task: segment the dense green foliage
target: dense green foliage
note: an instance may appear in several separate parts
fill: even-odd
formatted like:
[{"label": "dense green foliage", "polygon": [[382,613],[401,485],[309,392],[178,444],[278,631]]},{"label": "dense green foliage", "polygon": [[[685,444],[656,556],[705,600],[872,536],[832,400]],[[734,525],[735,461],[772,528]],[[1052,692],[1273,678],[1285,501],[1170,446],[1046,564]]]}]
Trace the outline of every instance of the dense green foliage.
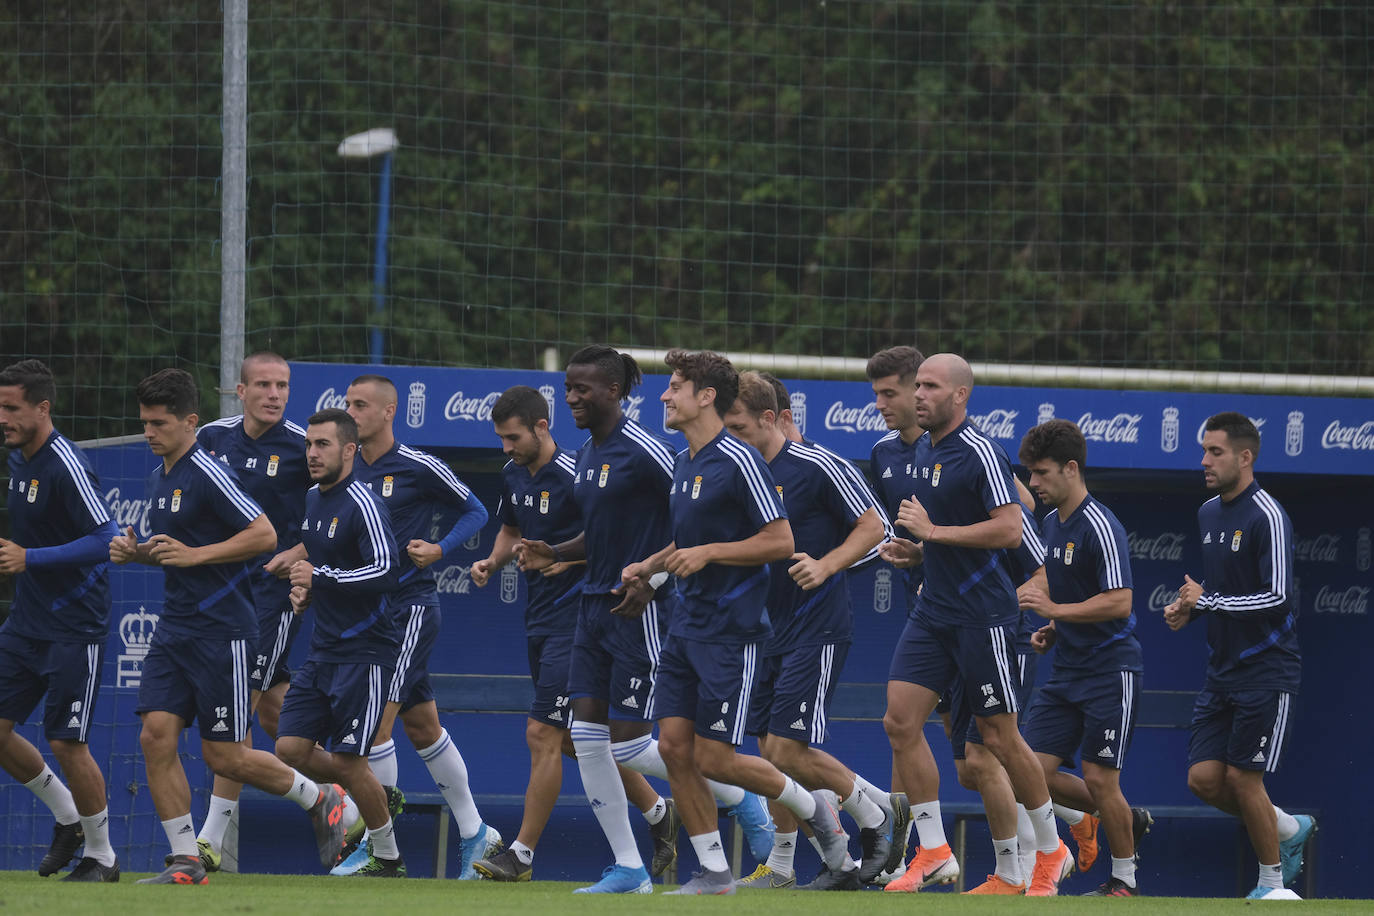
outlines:
[{"label": "dense green foliage", "polygon": [[[1370,317],[1371,148],[1370,33],[1374,15],[1362,5],[1053,2],[692,2],[559,2],[301,3],[250,3],[248,348],[273,347],[293,358],[366,358],[378,167],[336,157],[338,139],[371,126],[394,126],[400,136],[391,231],[386,357],[393,362],[533,366],[545,346],[572,347],[587,341],[859,356],[898,340],[997,361],[1374,375],[1374,318]],[[41,355],[75,384],[71,406],[89,433],[127,432],[131,383],[170,359],[201,372],[209,394],[218,366],[221,7],[217,1],[15,0],[0,15],[0,204],[0,356]]]}]

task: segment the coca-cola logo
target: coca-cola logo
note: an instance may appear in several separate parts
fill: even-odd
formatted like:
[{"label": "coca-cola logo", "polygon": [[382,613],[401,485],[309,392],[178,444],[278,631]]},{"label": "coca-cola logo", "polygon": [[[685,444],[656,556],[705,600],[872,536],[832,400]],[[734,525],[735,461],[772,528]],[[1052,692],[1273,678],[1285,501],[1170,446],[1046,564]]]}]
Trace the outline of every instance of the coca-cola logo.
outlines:
[{"label": "coca-cola logo", "polygon": [[[1261,417],[1257,418],[1253,417],[1248,417],[1256,428],[1257,432],[1263,435],[1264,426],[1266,425],[1267,418]],[[1207,419],[1204,419],[1198,426],[1196,438],[1197,444],[1202,445],[1205,436]]]},{"label": "coca-cola logo", "polygon": [[1343,589],[1324,585],[1319,591],[1314,602],[1314,608],[1317,613],[1323,613],[1347,615],[1366,615],[1368,609],[1369,587],[1351,586]]},{"label": "coca-cola logo", "polygon": [[986,435],[993,438],[1006,439],[1015,439],[1015,421],[1020,411],[999,408],[980,415],[970,415],[968,419]]},{"label": "coca-cola logo", "polygon": [[472,583],[470,571],[470,565],[451,565],[440,570],[436,578],[436,587],[439,594],[467,595],[471,593]]},{"label": "coca-cola logo", "polygon": [[490,421],[492,408],[500,396],[500,392],[490,392],[481,397],[467,397],[461,390],[456,392],[450,397],[445,406],[444,415],[446,420]]},{"label": "coca-cola logo", "polygon": [[1168,605],[1178,598],[1178,589],[1161,584],[1155,587],[1150,594],[1148,602],[1148,609],[1152,612],[1163,613]]},{"label": "coca-cola logo", "polygon": [[641,412],[644,399],[644,395],[632,395],[626,397],[622,402],[622,409],[625,416],[636,422],[641,422]]},{"label": "coca-cola logo", "polygon": [[105,499],[110,509],[112,518],[122,533],[129,527],[133,526],[141,541],[152,536],[148,515],[151,505],[151,499],[127,499],[123,498],[119,487],[114,487],[105,493]]},{"label": "coca-cola logo", "polygon": [[329,387],[322,392],[317,399],[315,407],[316,412],[327,409],[347,409],[347,401],[346,394],[337,393],[333,387]]},{"label": "coca-cola logo", "polygon": [[1357,426],[1342,426],[1338,420],[1333,420],[1324,430],[1321,440],[1322,449],[1349,449],[1374,451],[1374,421],[1367,421]]},{"label": "coca-cola logo", "polygon": [[1164,532],[1152,537],[1142,536],[1131,530],[1127,535],[1129,553],[1133,560],[1167,561],[1177,562],[1182,560],[1183,546],[1185,542],[1185,534],[1176,532]]},{"label": "coca-cola logo", "polygon": [[1324,533],[1312,538],[1300,539],[1295,542],[1295,557],[1296,561],[1311,562],[1338,563],[1340,535]]},{"label": "coca-cola logo", "polygon": [[1105,418],[1094,418],[1091,412],[1086,412],[1078,420],[1078,425],[1086,440],[1122,444],[1137,444],[1139,440],[1139,425],[1142,415],[1138,414],[1118,413],[1114,416]]},{"label": "coca-cola logo", "polygon": [[825,427],[829,430],[837,430],[853,433],[887,431],[886,423],[874,404],[870,402],[858,407],[851,407],[837,400],[827,410],[825,416]]}]

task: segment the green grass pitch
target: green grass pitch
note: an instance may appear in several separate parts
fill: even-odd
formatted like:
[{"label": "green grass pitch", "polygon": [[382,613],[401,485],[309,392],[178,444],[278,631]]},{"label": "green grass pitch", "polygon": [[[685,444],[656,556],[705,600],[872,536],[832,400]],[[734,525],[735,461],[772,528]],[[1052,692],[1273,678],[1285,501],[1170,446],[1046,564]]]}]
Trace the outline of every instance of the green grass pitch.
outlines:
[{"label": "green grass pitch", "polygon": [[[1108,909],[1172,916],[1210,916],[1214,913],[1255,912],[1245,900],[1161,898],[1127,900],[1060,897],[1052,902],[1023,898],[1001,900],[961,897],[944,893],[886,894],[875,891],[845,893],[743,892],[728,898],[693,899],[662,896],[658,885],[654,895],[618,897],[572,895],[575,883],[537,881],[521,884],[420,879],[394,880],[345,879],[311,876],[213,874],[205,887],[139,886],[133,882],[142,874],[125,874],[117,885],[74,885],[37,877],[33,872],[0,872],[0,913],[95,914],[102,916],[197,916],[213,913],[237,914],[402,913],[406,916],[461,913],[560,916],[598,916],[605,913],[651,914],[713,911],[764,916],[796,916],[805,912],[834,916],[924,913],[997,914],[1030,911],[1059,914],[1099,914]],[[1297,904],[1304,912],[1319,909],[1327,913],[1374,912],[1374,901],[1320,900]]]}]

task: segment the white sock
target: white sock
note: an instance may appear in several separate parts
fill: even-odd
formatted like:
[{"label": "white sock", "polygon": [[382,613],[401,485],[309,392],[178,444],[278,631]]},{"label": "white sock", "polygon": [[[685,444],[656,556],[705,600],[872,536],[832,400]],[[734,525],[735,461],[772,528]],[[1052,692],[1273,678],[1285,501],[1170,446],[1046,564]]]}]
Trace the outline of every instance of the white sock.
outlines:
[{"label": "white sock", "polygon": [[1034,831],[1037,851],[1049,854],[1056,852],[1061,842],[1057,832],[1052,803],[1048,802],[1035,809],[1026,809]]},{"label": "white sock", "polygon": [[528,865],[532,864],[534,854],[534,850],[517,840],[511,843],[510,849],[523,864]]},{"label": "white sock", "polygon": [[481,828],[483,822],[471,794],[468,782],[468,773],[464,760],[445,729],[441,729],[440,738],[435,744],[418,752],[453,813],[463,839],[468,839],[476,835]]},{"label": "white sock", "polygon": [[394,822],[389,816],[387,822],[380,828],[370,831],[369,836],[371,843],[374,857],[383,859],[394,860],[400,858],[399,850],[396,842]]},{"label": "white sock", "polygon": [[390,739],[383,744],[373,746],[370,751],[368,757],[369,766],[380,784],[384,787],[397,785],[398,775],[398,767],[395,752],[394,740]]},{"label": "white sock", "polygon": [[791,876],[794,872],[794,860],[797,836],[797,830],[787,833],[775,833],[773,848],[765,864],[773,873],[783,878]]},{"label": "white sock", "polygon": [[1028,813],[1023,805],[1017,804],[1017,838],[1018,852],[1023,878],[1027,878],[1033,874],[1036,853],[1034,831]]},{"label": "white sock", "polygon": [[884,812],[859,784],[856,778],[854,788],[849,797],[842,799],[840,807],[849,814],[861,829],[873,829],[882,825],[886,816]]},{"label": "white sock", "polygon": [[[281,796],[292,801],[304,810],[308,811],[320,800],[323,790],[318,784],[298,771],[293,769],[293,779],[291,788]],[[206,835],[203,828],[202,836]]]},{"label": "white sock", "polygon": [[891,805],[888,791],[871,783],[862,776],[856,773],[854,775],[855,789],[862,788],[866,797],[872,800],[886,813],[891,813]]},{"label": "white sock", "polygon": [[1014,836],[1000,840],[993,839],[996,863],[995,874],[1012,885],[1020,885],[1024,883],[1021,873],[1021,867],[1018,852],[1017,838]]},{"label": "white sock", "polygon": [[727,871],[729,866],[724,854],[723,847],[719,830],[708,833],[690,837],[693,848],[703,869],[714,872]]},{"label": "white sock", "polygon": [[179,855],[198,856],[196,833],[190,813],[161,822],[170,844],[172,855]]},{"label": "white sock", "polygon": [[358,821],[361,817],[361,813],[356,804],[351,794],[345,793],[343,801],[343,806],[344,810],[342,822],[346,830],[352,828]]},{"label": "white sock", "polygon": [[198,838],[207,841],[215,851],[221,851],[225,833],[238,806],[237,799],[231,800],[212,795],[207,809],[206,818],[199,833]]},{"label": "white sock", "polygon": [[1281,842],[1290,839],[1297,834],[1300,828],[1300,824],[1294,817],[1278,807],[1274,806],[1277,822],[1278,837]]},{"label": "white sock", "polygon": [[809,792],[794,781],[791,777],[784,775],[785,785],[780,795],[775,799],[797,817],[802,820],[810,820],[816,814],[816,801]]},{"label": "white sock", "polygon": [[938,800],[930,802],[911,805],[912,816],[918,835],[919,846],[923,849],[936,849],[947,844]]},{"label": "white sock", "polygon": [[1053,804],[1053,814],[1070,826],[1079,824],[1083,820],[1084,812],[1057,804]]},{"label": "white sock", "polygon": [[94,859],[106,866],[113,866],[116,861],[115,853],[110,844],[108,825],[109,817],[107,808],[92,816],[79,816],[85,836],[83,855]]},{"label": "white sock", "polygon": [[[640,737],[613,743],[611,749],[616,763],[647,776],[652,776],[666,781],[669,779],[667,769],[659,751],[658,741],[649,734]],[[745,798],[745,789],[706,779],[707,784],[718,803],[727,807],[740,804]]]},{"label": "white sock", "polygon": [[1128,886],[1132,888],[1136,887],[1136,865],[1134,857],[1119,858],[1112,856],[1111,861],[1111,875],[1120,880]]},{"label": "white sock", "polygon": [[1268,888],[1282,888],[1281,864],[1266,865],[1262,863],[1259,865],[1258,878],[1258,886]]},{"label": "white sock", "polygon": [[655,825],[661,822],[666,813],[667,807],[665,800],[659,795],[649,811],[642,812],[647,823],[651,825]]},{"label": "white sock", "polygon": [[609,725],[575,721],[570,729],[585,794],[610,845],[617,864],[632,868],[642,868],[643,864],[628,818],[628,807],[623,787],[611,749]]},{"label": "white sock", "polygon": [[23,785],[45,804],[53,814],[58,824],[69,825],[78,823],[79,817],[72,795],[50,767],[45,763],[42,771],[33,779]]}]

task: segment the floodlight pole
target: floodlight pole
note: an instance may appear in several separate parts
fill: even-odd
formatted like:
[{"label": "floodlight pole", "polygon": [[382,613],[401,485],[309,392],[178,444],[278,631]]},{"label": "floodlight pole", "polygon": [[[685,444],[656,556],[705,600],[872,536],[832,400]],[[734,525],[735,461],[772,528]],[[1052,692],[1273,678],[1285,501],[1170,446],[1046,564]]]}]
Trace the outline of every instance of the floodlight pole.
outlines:
[{"label": "floodlight pole", "polygon": [[383,360],[383,330],[386,305],[387,239],[388,235],[392,174],[393,152],[388,152],[383,156],[379,184],[379,208],[374,260],[374,277],[373,288],[374,310],[373,323],[370,334],[370,356],[372,364],[381,364]]}]

